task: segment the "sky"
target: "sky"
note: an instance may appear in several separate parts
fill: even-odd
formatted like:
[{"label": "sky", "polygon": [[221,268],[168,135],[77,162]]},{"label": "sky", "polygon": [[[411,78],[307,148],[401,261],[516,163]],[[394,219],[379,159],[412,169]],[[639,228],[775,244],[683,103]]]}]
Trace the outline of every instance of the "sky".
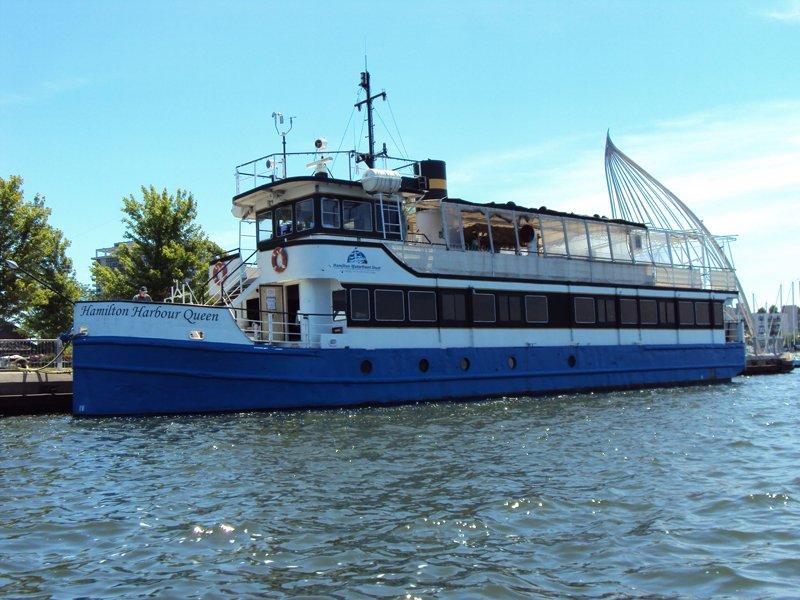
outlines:
[{"label": "sky", "polygon": [[610,214],[602,153],[608,129],[616,145],[687,203],[713,233],[738,236],[732,250],[742,283],[757,305],[776,303],[781,283],[788,303],[791,281],[800,281],[800,72],[800,0],[537,2],[440,1],[366,4],[362,2],[93,2],[0,0],[0,176],[22,175],[26,197],[41,193],[52,210],[51,223],[65,232],[79,280],[87,284],[94,251],[123,239],[121,201],[144,185],[191,191],[198,203],[198,220],[210,237],[227,249],[238,246],[238,225],[230,212],[236,165],[281,149],[271,116],[273,110],[298,117],[286,141],[290,151],[312,150],[315,137],[327,137],[331,149],[361,146],[363,113],[352,112],[366,50],[374,90],[386,89],[390,102],[378,104],[376,136],[394,155],[447,160],[449,195],[480,202],[508,202],[575,212]]}]

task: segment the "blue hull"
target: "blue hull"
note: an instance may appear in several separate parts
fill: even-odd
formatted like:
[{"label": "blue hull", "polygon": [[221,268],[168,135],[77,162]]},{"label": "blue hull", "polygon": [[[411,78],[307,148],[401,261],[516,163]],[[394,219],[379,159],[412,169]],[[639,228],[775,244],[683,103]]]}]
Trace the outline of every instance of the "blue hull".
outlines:
[{"label": "blue hull", "polygon": [[[688,384],[727,381],[744,369],[743,344],[710,345],[602,346],[367,350],[361,349],[315,350],[110,337],[83,337],[75,340],[74,358],[73,413],[80,416],[198,413],[402,403],[419,401]],[[430,362],[427,372],[420,371],[420,359]],[[371,363],[370,373],[362,372],[364,360]],[[467,370],[461,369],[464,357],[470,362]]]}]

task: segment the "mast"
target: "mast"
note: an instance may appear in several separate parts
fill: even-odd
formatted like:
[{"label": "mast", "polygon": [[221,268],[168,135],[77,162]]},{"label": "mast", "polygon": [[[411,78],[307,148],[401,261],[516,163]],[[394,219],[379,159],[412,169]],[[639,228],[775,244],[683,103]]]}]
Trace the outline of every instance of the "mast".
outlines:
[{"label": "mast", "polygon": [[[366,66],[366,56],[365,58],[365,71],[361,73],[361,78],[360,87],[364,89],[366,94],[366,99],[358,102],[354,105],[360,112],[363,105],[366,105],[368,128],[368,153],[358,155],[358,160],[366,163],[369,168],[374,167],[374,159],[376,158],[375,149],[373,113],[373,101],[378,98],[386,100],[386,91],[371,96],[370,74]],[[383,150],[379,155],[386,154]]]}]

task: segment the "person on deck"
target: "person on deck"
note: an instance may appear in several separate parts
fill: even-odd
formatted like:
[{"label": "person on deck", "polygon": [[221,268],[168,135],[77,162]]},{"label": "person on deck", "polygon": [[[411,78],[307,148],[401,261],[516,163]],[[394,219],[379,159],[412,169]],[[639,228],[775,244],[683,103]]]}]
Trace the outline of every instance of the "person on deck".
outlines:
[{"label": "person on deck", "polygon": [[137,294],[132,298],[133,301],[138,302],[154,302],[148,293],[146,286],[141,286]]}]

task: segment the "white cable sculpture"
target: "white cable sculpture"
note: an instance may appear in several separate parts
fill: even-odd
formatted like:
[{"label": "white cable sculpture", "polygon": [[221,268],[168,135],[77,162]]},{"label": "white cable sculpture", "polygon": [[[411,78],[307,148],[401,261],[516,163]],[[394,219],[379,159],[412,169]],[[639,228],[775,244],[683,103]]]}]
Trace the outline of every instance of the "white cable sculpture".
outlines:
[{"label": "white cable sculpture", "polygon": [[684,255],[678,258],[686,265],[708,271],[713,270],[729,271],[733,276],[739,295],[740,310],[756,352],[759,353],[758,338],[755,334],[751,312],[746,296],[732,263],[715,238],[696,215],[675,195],[635,162],[616,147],[607,133],[605,153],[605,171],[611,208],[613,217],[644,224],[652,232],[662,232],[668,236],[678,234],[686,243],[675,246],[670,243],[667,251],[674,254],[676,246]]}]

